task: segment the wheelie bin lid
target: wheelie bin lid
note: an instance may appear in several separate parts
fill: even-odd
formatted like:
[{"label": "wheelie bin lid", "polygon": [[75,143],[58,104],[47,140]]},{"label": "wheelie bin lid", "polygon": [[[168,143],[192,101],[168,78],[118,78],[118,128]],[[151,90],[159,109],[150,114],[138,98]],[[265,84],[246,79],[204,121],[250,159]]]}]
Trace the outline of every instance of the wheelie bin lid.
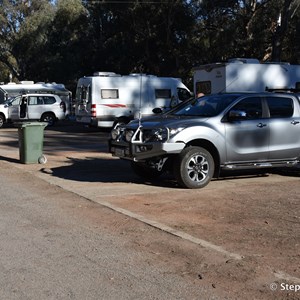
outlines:
[{"label": "wheelie bin lid", "polygon": [[46,122],[16,122],[18,123],[14,123],[14,126],[18,128],[24,128],[30,126],[41,126],[45,127],[49,124]]}]

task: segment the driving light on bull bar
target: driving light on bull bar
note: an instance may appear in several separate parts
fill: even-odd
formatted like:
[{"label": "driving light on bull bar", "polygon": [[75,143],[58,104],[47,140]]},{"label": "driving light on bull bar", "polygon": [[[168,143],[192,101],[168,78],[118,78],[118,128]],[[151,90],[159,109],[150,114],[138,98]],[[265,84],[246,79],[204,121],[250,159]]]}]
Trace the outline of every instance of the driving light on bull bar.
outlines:
[{"label": "driving light on bull bar", "polygon": [[111,138],[114,140],[116,140],[118,137],[119,136],[120,132],[119,128],[114,128],[111,132]]},{"label": "driving light on bull bar", "polygon": [[134,131],[132,130],[127,130],[125,136],[126,141],[129,142],[131,141],[134,134]]}]

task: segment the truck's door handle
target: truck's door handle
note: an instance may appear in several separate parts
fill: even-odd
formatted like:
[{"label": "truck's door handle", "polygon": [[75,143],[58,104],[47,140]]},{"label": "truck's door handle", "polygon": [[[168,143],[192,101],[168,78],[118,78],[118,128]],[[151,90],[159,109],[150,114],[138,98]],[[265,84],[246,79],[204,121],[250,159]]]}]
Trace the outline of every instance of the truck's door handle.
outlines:
[{"label": "truck's door handle", "polygon": [[300,122],[298,121],[293,120],[291,123],[293,125],[299,124]]},{"label": "truck's door handle", "polygon": [[267,126],[267,124],[260,123],[256,125],[258,126],[256,127],[262,128]]}]

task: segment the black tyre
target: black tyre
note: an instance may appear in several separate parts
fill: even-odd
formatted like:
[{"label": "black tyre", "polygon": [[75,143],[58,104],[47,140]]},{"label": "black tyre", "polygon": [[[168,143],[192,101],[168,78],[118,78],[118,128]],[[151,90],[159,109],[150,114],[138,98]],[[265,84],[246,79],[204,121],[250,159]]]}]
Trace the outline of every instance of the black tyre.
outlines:
[{"label": "black tyre", "polygon": [[153,168],[152,168],[148,165],[146,163],[132,162],[131,165],[132,168],[135,173],[135,174],[144,179],[149,180],[154,180],[158,178],[163,172],[164,171],[159,171]]},{"label": "black tyre", "polygon": [[124,118],[120,118],[118,119],[117,119],[114,121],[113,128],[117,126],[118,124],[118,126],[125,125],[129,122],[129,120]]},{"label": "black tyre", "polygon": [[3,127],[3,126],[5,122],[5,117],[2,115],[0,115],[0,128]]},{"label": "black tyre", "polygon": [[56,119],[54,114],[50,113],[46,113],[42,116],[41,121],[44,122],[48,123],[49,126],[53,126],[55,123]]},{"label": "black tyre", "polygon": [[174,173],[175,177],[179,184],[183,187],[193,189],[206,187],[205,186],[209,183],[213,176],[215,167],[214,160],[211,154],[205,149],[201,147],[196,147],[192,146],[185,149],[181,152],[175,161],[174,168]]}]

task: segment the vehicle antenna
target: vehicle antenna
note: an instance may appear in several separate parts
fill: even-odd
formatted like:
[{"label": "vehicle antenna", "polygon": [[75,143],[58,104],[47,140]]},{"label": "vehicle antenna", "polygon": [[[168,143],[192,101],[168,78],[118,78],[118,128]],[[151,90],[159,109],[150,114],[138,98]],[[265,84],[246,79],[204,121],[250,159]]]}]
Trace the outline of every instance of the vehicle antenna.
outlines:
[{"label": "vehicle antenna", "polygon": [[138,119],[139,123],[139,127],[141,127],[142,111],[141,113],[142,106],[141,108],[142,104],[142,93],[143,81],[142,83],[143,77],[142,79],[143,75],[143,67],[141,64],[140,69],[140,96],[139,103],[140,101],[139,106],[139,114]]}]

